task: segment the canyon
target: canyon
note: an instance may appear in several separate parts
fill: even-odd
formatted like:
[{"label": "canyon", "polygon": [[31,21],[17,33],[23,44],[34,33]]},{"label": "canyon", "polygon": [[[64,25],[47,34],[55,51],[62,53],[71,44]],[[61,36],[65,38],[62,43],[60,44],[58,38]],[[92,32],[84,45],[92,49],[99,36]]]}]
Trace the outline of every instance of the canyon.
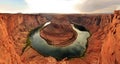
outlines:
[{"label": "canyon", "polygon": [[23,14],[17,13],[19,14],[13,14],[1,13],[0,16],[0,64],[120,64],[120,10],[117,10],[113,12],[115,13],[108,14],[60,14],[62,15],[66,17],[71,23],[80,25],[81,26],[85,28],[89,31],[91,35],[88,39],[88,43],[87,50],[84,56],[79,58],[73,58],[68,60],[64,59],[61,61],[57,61],[55,58],[51,57],[45,57],[41,55],[33,49],[31,47],[27,48],[23,54],[21,56],[22,50],[22,49],[25,45],[27,37],[27,36],[31,30],[45,23],[46,22],[51,21],[54,15],[55,16],[61,15],[59,14]]}]

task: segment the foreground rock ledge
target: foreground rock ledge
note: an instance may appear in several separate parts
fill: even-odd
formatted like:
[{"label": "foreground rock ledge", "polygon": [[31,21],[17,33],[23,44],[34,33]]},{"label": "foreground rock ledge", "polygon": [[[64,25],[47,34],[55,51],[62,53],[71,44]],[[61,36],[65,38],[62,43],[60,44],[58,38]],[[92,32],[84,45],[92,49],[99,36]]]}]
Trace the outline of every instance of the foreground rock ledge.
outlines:
[{"label": "foreground rock ledge", "polygon": [[87,15],[82,14],[78,15],[65,15],[66,19],[68,17],[71,22],[72,23],[76,23],[83,26],[84,27],[90,31],[91,35],[91,36],[88,40],[88,48],[84,57],[80,58],[77,58],[69,60],[65,60],[57,62],[54,58],[50,57],[44,57],[40,55],[35,51],[31,48],[25,51],[26,52],[22,55],[20,55],[21,53],[21,51],[24,45],[29,31],[34,28],[44,23],[45,22],[50,20],[51,17],[52,19],[51,15],[47,14],[0,14],[0,51],[0,64],[57,64],[55,63],[62,64],[120,64],[120,26],[120,11],[115,11],[115,13],[113,14],[96,14],[92,15],[92,14]]}]

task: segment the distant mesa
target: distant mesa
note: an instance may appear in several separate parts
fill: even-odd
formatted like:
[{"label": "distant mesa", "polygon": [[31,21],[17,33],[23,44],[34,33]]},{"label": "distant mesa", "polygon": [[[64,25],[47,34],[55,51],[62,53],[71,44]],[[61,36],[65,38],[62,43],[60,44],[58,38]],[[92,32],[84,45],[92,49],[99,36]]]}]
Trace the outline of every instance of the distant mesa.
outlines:
[{"label": "distant mesa", "polygon": [[114,14],[120,14],[120,10],[116,10],[115,9]]}]

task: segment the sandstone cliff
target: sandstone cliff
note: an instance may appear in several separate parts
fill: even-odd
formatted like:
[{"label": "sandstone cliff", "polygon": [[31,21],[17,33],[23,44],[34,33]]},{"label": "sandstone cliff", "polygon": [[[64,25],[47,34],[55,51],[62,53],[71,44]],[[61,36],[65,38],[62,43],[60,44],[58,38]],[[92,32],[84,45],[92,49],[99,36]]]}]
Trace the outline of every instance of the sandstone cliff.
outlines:
[{"label": "sandstone cliff", "polygon": [[0,64],[120,64],[120,35],[119,28],[120,30],[120,11],[115,11],[114,14],[89,14],[71,15],[65,15],[65,17],[68,17],[70,22],[72,23],[76,23],[86,28],[91,33],[91,37],[88,40],[88,47],[85,56],[81,58],[76,58],[68,60],[59,61],[57,62],[54,58],[50,57],[43,57],[43,56],[39,54],[31,48],[27,49],[23,55],[21,55],[22,49],[25,43],[26,39],[27,36],[30,30],[46,22],[47,21],[51,20],[52,16],[49,14],[0,14],[0,52]]}]

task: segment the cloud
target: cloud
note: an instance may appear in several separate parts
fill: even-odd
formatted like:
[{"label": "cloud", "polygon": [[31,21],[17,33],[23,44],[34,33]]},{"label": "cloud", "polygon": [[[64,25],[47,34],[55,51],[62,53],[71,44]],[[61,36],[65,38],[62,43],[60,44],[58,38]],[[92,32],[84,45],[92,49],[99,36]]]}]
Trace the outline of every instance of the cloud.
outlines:
[{"label": "cloud", "polygon": [[30,9],[29,13],[30,12],[41,13],[78,13],[81,11],[77,11],[75,7],[76,4],[80,4],[84,2],[86,0],[79,0],[81,1],[77,0],[26,0],[26,2],[28,5]]},{"label": "cloud", "polygon": [[[92,12],[90,13],[114,13],[114,10],[117,10],[117,8],[120,6],[114,5],[113,6],[109,6],[110,7],[102,8],[102,9],[99,9]],[[120,10],[118,9],[118,10]]]},{"label": "cloud", "polygon": [[80,14],[81,13],[111,13],[115,11],[113,10],[120,10],[120,1],[118,0],[12,0],[14,1],[6,0],[1,0],[0,5],[0,12],[9,13],[21,13],[19,12],[24,13],[64,13],[69,14],[76,13]]},{"label": "cloud", "polygon": [[30,9],[29,13],[30,12],[39,13],[112,13],[114,10],[119,9],[120,9],[120,1],[118,0],[26,0],[26,2],[28,5]]},{"label": "cloud", "polygon": [[113,12],[113,8],[115,11],[115,9],[120,8],[120,0],[86,0],[82,5],[80,4],[76,5],[76,7],[79,11],[84,12],[93,12],[98,10],[102,10],[102,12],[106,12],[106,9],[108,11],[109,9],[109,12]]}]

